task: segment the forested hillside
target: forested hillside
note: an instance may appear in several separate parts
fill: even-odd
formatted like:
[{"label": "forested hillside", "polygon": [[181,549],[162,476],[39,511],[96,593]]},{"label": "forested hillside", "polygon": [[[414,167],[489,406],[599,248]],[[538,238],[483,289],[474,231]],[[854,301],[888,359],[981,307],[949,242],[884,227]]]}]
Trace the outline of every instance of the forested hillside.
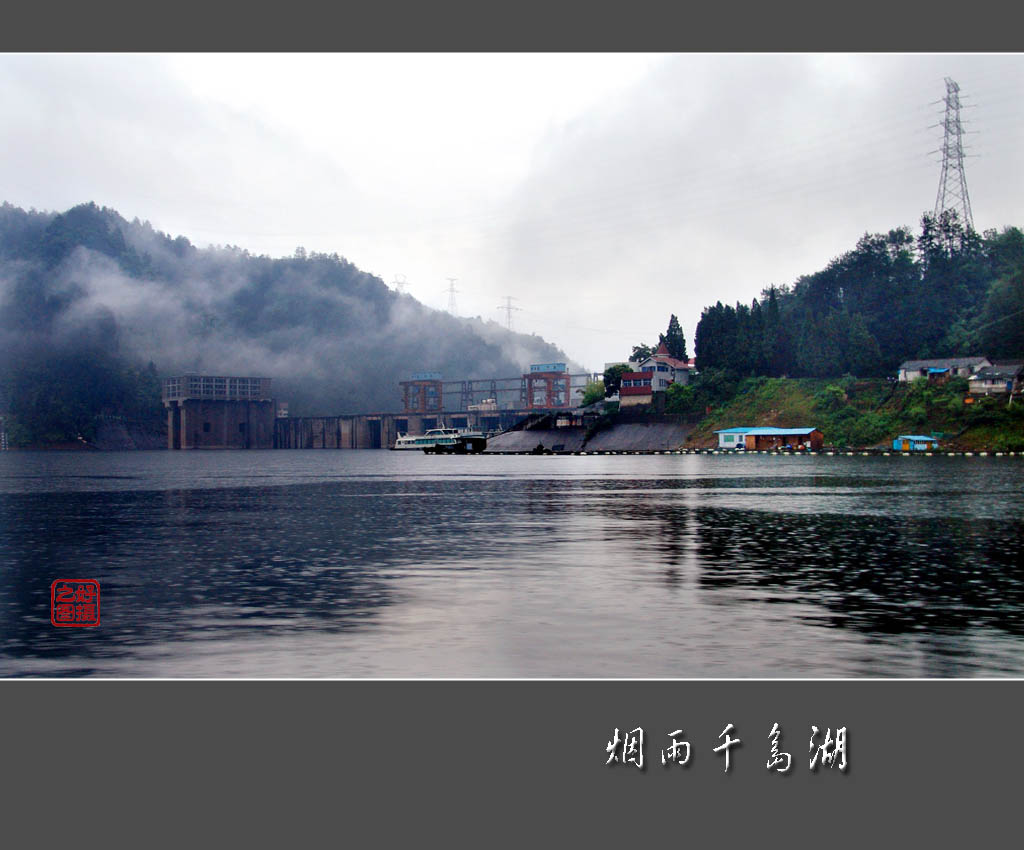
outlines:
[{"label": "forested hillside", "polygon": [[848,373],[860,377],[892,375],[900,362],[910,359],[974,354],[1007,359],[1024,357],[1024,234],[1016,226],[980,235],[962,225],[954,213],[945,213],[938,219],[925,214],[916,240],[909,228],[898,228],[886,234],[864,235],[853,250],[832,261],[825,269],[798,279],[792,286],[770,286],[750,305],[716,305],[704,309],[694,338],[698,370],[725,370],[739,376],[837,377]]},{"label": "forested hillside", "polygon": [[718,381],[693,387],[670,386],[666,410],[673,412],[693,412],[695,392],[705,414],[688,441],[694,447],[714,447],[719,444],[715,430],[743,425],[767,425],[783,427],[817,427],[824,435],[826,445],[841,448],[888,448],[896,435],[910,433],[940,436],[944,448],[954,450],[1024,451],[1024,404],[1007,405],[1005,398],[991,397],[966,406],[962,401],[968,392],[968,381],[960,376],[940,385],[922,380],[905,383],[879,378],[857,379],[850,377],[836,379],[747,377],[730,382],[719,372]]},{"label": "forested hillside", "polygon": [[289,401],[294,414],[396,410],[400,404],[398,383],[415,371],[439,371],[447,378],[490,378],[520,374],[530,362],[567,361],[566,354],[537,336],[511,333],[494,322],[458,318],[423,306],[410,296],[400,295],[338,255],[296,251],[293,257],[273,259],[230,246],[199,249],[182,236],[173,238],[138,220],[128,222],[116,212],[90,203],[60,213],[28,211],[6,204],[0,208],[0,402],[6,409],[9,432],[17,442],[55,442],[91,436],[101,415],[141,418],[159,416],[159,377],[186,371],[220,374],[265,375],[274,379],[276,397]]}]

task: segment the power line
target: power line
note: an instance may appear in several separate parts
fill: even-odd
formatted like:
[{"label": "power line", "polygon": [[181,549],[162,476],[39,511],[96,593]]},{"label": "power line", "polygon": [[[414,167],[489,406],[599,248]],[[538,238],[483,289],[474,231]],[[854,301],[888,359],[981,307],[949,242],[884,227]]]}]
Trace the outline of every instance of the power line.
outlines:
[{"label": "power line", "polygon": [[[581,326],[561,321],[555,321],[544,318],[542,314],[536,313],[531,311],[523,310],[526,315],[536,317],[541,317],[539,321],[535,318],[534,323],[553,327],[564,328],[587,331],[604,335],[635,336],[633,335],[645,336],[650,333],[650,329],[642,330],[618,327],[616,328],[598,328],[586,326]],[[502,306],[497,309],[504,309]]]},{"label": "power line", "polygon": [[980,326],[973,329],[976,332],[987,328],[998,323],[1022,314],[1024,314],[1024,309],[1021,309]]}]

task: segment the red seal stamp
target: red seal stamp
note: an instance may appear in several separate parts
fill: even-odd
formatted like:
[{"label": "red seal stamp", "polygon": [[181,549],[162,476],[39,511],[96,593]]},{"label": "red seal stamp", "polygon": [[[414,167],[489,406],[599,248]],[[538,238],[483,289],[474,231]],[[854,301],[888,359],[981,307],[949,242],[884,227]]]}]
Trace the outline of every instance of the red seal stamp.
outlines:
[{"label": "red seal stamp", "polygon": [[100,625],[100,582],[93,580],[63,579],[54,581],[51,585],[51,621],[54,626],[63,627],[91,627]]}]

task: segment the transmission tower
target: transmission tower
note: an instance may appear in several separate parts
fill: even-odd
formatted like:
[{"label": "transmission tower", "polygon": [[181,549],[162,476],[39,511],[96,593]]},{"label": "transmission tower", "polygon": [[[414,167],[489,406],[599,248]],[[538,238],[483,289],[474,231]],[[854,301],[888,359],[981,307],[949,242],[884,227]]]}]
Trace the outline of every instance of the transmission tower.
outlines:
[{"label": "transmission tower", "polygon": [[455,288],[455,282],[458,278],[446,278],[449,282],[449,286],[447,290],[442,290],[447,293],[449,297],[448,304],[448,310],[452,315],[456,315],[456,293],[460,291]]},{"label": "transmission tower", "polygon": [[404,294],[404,291],[408,284],[404,274],[395,274],[395,278],[392,282],[392,285],[399,294]]},{"label": "transmission tower", "polygon": [[506,318],[507,328],[510,332],[512,329],[512,315],[513,311],[519,311],[522,309],[520,308],[512,306],[512,300],[518,300],[511,296],[504,296],[505,305],[499,305],[496,309],[506,311]]},{"label": "transmission tower", "polygon": [[945,210],[955,210],[965,228],[973,231],[974,227],[964,168],[963,127],[960,116],[961,103],[958,83],[946,76],[945,116],[943,124],[944,130],[944,140],[942,148],[942,169],[934,213],[937,220]]}]

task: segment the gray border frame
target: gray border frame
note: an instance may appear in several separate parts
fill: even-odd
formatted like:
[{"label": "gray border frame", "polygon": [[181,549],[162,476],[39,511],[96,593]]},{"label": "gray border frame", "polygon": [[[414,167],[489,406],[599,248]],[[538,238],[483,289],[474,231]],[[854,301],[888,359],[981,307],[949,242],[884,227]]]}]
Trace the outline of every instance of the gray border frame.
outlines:
[{"label": "gray border frame", "polygon": [[[105,844],[141,846],[164,842],[305,845],[317,840],[437,840],[447,846],[641,843],[659,838],[732,844],[741,840],[862,847],[866,842],[960,845],[987,833],[1001,837],[1018,833],[1016,773],[1024,748],[1015,726],[1024,702],[1023,681],[433,681],[283,682],[45,681],[0,681],[4,833],[13,846],[98,839]],[[1020,51],[1020,39],[1002,4],[984,3],[952,18],[934,5],[927,10],[877,3],[843,9],[804,2],[786,7],[673,7],[651,3],[492,6],[476,3],[392,3],[321,10],[186,3],[154,9],[127,2],[9,9],[0,49],[21,51],[222,50],[748,50],[999,51]],[[849,769],[811,774],[804,768],[804,742],[810,723],[849,729]],[[647,770],[603,764],[612,731],[640,725],[648,731]],[[695,748],[687,771],[661,768],[657,740],[680,726]],[[783,727],[782,745],[796,760],[790,776],[767,772],[768,732],[775,721]],[[727,722],[743,742],[727,775],[710,749]]]},{"label": "gray border frame", "polygon": [[477,0],[382,0],[373,4],[348,4],[329,7],[308,2],[261,6],[229,0],[211,3],[188,0],[165,6],[143,6],[130,0],[101,0],[87,4],[66,4],[56,13],[52,7],[19,5],[8,10],[0,37],[0,50],[9,51],[431,51],[796,52],[805,51],[944,52],[1020,52],[1020,40],[1006,4],[983,0],[967,8],[939,2],[924,7],[867,0],[852,6],[829,6],[810,0],[793,0],[785,4],[671,4],[654,0],[618,2],[520,0],[517,4],[482,3]]},{"label": "gray border frame", "polygon": [[[646,845],[657,839],[714,846],[740,843],[851,846],[912,842],[910,846],[978,845],[979,835],[1011,836],[1019,832],[1017,772],[1024,746],[1017,732],[1024,682],[888,681],[845,682],[651,681],[98,682],[0,681],[4,729],[2,806],[5,838],[14,846],[47,844],[91,834],[104,843],[140,847],[156,843],[305,846],[317,840],[389,846],[400,839],[451,846]],[[848,769],[807,769],[809,725],[848,727]],[[612,733],[640,725],[647,731],[646,769],[604,763]],[[688,767],[662,766],[659,751],[679,727],[694,747]],[[781,748],[794,756],[788,775],[768,771],[769,733],[774,722],[782,726]],[[733,749],[729,774],[714,749],[727,722],[743,743]]]}]

